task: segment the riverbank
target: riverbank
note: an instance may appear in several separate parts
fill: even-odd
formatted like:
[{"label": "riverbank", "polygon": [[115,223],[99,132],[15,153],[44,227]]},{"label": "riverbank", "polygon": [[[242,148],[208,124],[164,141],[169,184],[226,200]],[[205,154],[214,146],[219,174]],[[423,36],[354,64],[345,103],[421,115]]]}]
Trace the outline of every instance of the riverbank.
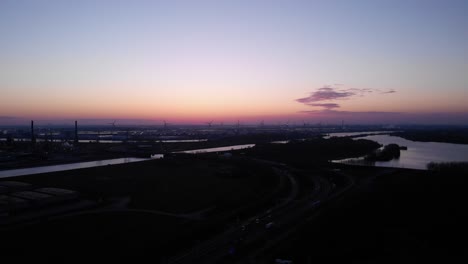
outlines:
[{"label": "riverbank", "polygon": [[240,140],[234,141],[230,140],[224,141],[169,142],[171,143],[156,142],[149,144],[125,143],[81,143],[72,149],[65,150],[61,148],[62,143],[50,143],[56,151],[47,152],[47,155],[43,155],[39,146],[37,150],[31,149],[30,143],[19,142],[16,151],[21,150],[20,154],[13,152],[14,148],[4,148],[0,154],[4,156],[4,161],[0,160],[0,171],[35,167],[42,166],[48,166],[75,163],[114,159],[133,157],[142,158],[150,158],[156,154],[165,154],[175,152],[188,152],[200,150],[203,151],[209,148],[219,148],[218,151],[229,150],[236,147],[235,142],[250,142]]},{"label": "riverbank", "polygon": [[468,144],[468,128],[456,128],[452,129],[426,129],[422,130],[422,129],[407,130],[395,132],[393,135],[401,137],[412,141],[429,142],[454,143],[452,144]]},{"label": "riverbank", "polygon": [[385,167],[412,168],[413,169],[426,170],[429,163],[434,162],[438,163],[443,162],[463,162],[468,161],[468,145],[447,143],[411,141],[394,135],[371,135],[360,138],[356,138],[356,140],[364,139],[374,141],[381,145],[396,144],[400,146],[405,146],[406,148],[400,152],[400,156],[398,158],[387,161],[374,161],[370,162],[365,160],[364,155],[356,159],[349,159],[333,160],[337,162],[358,165],[371,165]]}]

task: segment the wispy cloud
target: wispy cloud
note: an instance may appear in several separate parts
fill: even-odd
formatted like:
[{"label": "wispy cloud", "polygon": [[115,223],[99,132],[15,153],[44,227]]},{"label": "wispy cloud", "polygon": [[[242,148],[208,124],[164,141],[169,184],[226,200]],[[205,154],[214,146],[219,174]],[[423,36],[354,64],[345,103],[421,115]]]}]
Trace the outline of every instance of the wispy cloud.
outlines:
[{"label": "wispy cloud", "polygon": [[354,115],[358,114],[363,115],[400,115],[404,113],[400,112],[392,112],[372,111],[344,111],[330,110],[326,109],[324,110],[310,110],[300,111],[300,113],[315,114],[321,114],[340,115]]},{"label": "wispy cloud", "polygon": [[[306,105],[312,107],[318,107],[322,109],[303,111],[300,112],[305,113],[318,113],[339,114],[343,114],[352,113],[354,112],[341,111],[337,111],[333,109],[340,108],[340,105],[333,101],[342,100],[346,100],[355,97],[363,97],[367,95],[372,93],[383,94],[389,94],[397,92],[393,89],[388,89],[384,90],[380,89],[364,88],[342,88],[345,84],[334,84],[335,88],[329,85],[325,85],[324,87],[320,88],[313,92],[311,92],[309,96],[301,98],[296,99],[295,101]],[[363,113],[381,113],[379,112],[360,112]]]},{"label": "wispy cloud", "polygon": [[313,104],[308,104],[306,105],[317,107],[324,107],[322,108],[328,109],[339,108],[340,106],[339,104],[333,103],[311,103]]},{"label": "wispy cloud", "polygon": [[329,87],[323,87],[314,92],[312,92],[309,96],[302,98],[296,99],[297,102],[307,104],[315,102],[331,100],[334,100],[347,98],[355,95],[355,93],[350,91],[339,91],[333,88]]},{"label": "wispy cloud", "polygon": [[396,93],[396,91],[392,89],[388,90],[379,92],[382,94],[387,94]]},{"label": "wispy cloud", "polygon": [[[300,103],[309,104],[315,102],[337,100],[341,100],[350,98],[355,96],[359,96],[361,97],[374,92],[378,92],[383,94],[386,93],[394,93],[396,90],[383,90],[367,88],[340,88],[332,87],[327,85],[327,86],[322,87],[313,92],[312,91],[308,97],[300,98],[295,100]],[[342,86],[342,84],[335,84],[335,86]]]}]

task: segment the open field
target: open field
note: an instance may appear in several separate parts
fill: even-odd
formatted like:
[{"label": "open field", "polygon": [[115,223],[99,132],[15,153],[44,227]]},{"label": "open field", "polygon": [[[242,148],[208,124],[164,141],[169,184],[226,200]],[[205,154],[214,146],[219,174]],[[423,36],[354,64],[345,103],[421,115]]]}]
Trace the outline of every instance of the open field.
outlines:
[{"label": "open field", "polygon": [[[282,196],[280,192],[288,193],[288,186],[280,183],[280,177],[268,167],[243,159],[219,160],[215,154],[198,157],[190,155],[180,155],[165,159],[44,174],[18,177],[13,180],[31,183],[37,186],[52,186],[79,191],[83,197],[99,202],[97,210],[87,211],[63,217],[43,219],[38,223],[26,227],[7,230],[2,233],[2,248],[10,250],[8,256],[14,256],[26,250],[45,256],[62,256],[73,257],[83,255],[94,255],[115,257],[136,256],[142,255],[148,256],[157,262],[163,258],[212,235],[225,228],[227,223],[235,220],[236,216],[246,217],[251,213],[256,213],[259,207],[269,204],[274,195]],[[128,200],[127,204],[116,206],[112,203]],[[207,211],[202,214],[197,214],[198,210]]]},{"label": "open field", "polygon": [[245,203],[263,196],[278,182],[278,176],[268,169],[260,167],[251,163],[236,161],[225,161],[191,158],[155,160],[134,163],[59,172],[19,177],[14,179],[40,185],[48,185],[75,190],[94,200],[102,199],[104,200],[121,196],[131,196],[131,208],[160,210],[175,213],[186,213],[207,208],[230,205],[234,206]]},{"label": "open field", "polygon": [[128,257],[134,260],[144,256],[157,263],[163,255],[180,244],[180,241],[191,242],[190,230],[194,226],[181,218],[144,213],[108,212],[80,215],[47,221],[42,224],[2,233],[2,239],[0,243],[3,249],[2,254],[6,259],[11,258],[17,261],[28,260],[42,260],[55,263],[68,263],[80,260],[90,260],[91,257],[104,258],[115,261],[121,261]]}]

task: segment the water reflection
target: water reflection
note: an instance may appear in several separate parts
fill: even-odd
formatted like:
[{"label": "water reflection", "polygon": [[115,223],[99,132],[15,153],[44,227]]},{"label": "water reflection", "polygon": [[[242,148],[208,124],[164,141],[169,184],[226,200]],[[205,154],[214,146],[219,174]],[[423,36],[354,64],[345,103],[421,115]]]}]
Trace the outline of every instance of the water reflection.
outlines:
[{"label": "water reflection", "polygon": [[129,158],[120,158],[114,159],[93,161],[87,162],[82,162],[67,164],[56,165],[28,168],[9,170],[0,171],[0,178],[28,175],[35,174],[53,172],[70,170],[77,169],[94,167],[127,163],[137,162],[141,161],[150,160],[147,158],[133,158],[127,157]]},{"label": "water reflection", "polygon": [[205,142],[209,140],[207,139],[187,139],[183,140],[163,140],[157,141],[155,142],[170,143],[188,143],[201,142]]},{"label": "water reflection", "polygon": [[[379,144],[386,145],[393,143],[403,146],[407,146],[408,150],[402,150],[399,159],[394,159],[390,161],[378,161],[374,163],[375,166],[420,169],[424,170],[427,169],[427,164],[431,162],[464,162],[468,161],[468,145],[432,142],[420,142],[408,140],[400,137],[385,135],[372,135],[370,136],[360,137],[355,139],[366,139],[378,142]],[[344,159],[346,160],[335,161],[337,162],[360,165],[369,165],[361,159]]]},{"label": "water reflection", "polygon": [[226,151],[243,149],[248,148],[255,146],[255,144],[245,144],[243,145],[237,145],[221,147],[211,148],[200,149],[183,151],[173,152],[176,153],[186,153],[191,154],[202,153],[219,152]]},{"label": "water reflection", "polygon": [[[143,161],[153,159],[159,159],[164,157],[164,154],[154,154],[149,158],[134,158],[132,157],[103,160],[85,162],[81,162],[66,164],[46,166],[28,168],[9,170],[0,171],[0,178],[19,176],[52,172],[62,171],[85,168],[96,167],[101,166],[135,162]],[[198,149],[185,151],[173,152],[176,153],[192,153],[190,154],[198,153],[219,152],[249,148],[255,146],[255,144],[246,144],[244,145],[235,145],[222,147],[212,148]]]},{"label": "water reflection", "polygon": [[[171,140],[156,140],[153,142],[160,143],[186,143],[205,142],[209,140],[207,139],[175,139]],[[123,140],[104,139],[100,138],[99,140],[95,139],[81,139],[77,142],[82,143],[116,143],[114,144],[120,143],[124,143],[125,141]],[[47,139],[49,140],[38,138],[40,139],[36,139],[37,142],[44,142],[48,141],[55,142],[64,142],[67,140],[59,139]],[[13,141],[18,142],[29,142],[32,140],[29,138],[13,138]],[[141,142],[143,141],[132,140],[127,141],[127,142],[132,143],[136,143]],[[7,138],[0,138],[0,141],[7,141]]]},{"label": "water reflection", "polygon": [[332,137],[347,137],[356,136],[373,135],[384,134],[388,134],[396,132],[397,131],[371,131],[367,132],[363,131],[365,132],[344,132],[330,133],[326,136],[323,137],[326,139],[328,139]]},{"label": "water reflection", "polygon": [[285,140],[281,141],[273,141],[269,143],[276,144],[286,144],[290,142],[289,140]]}]

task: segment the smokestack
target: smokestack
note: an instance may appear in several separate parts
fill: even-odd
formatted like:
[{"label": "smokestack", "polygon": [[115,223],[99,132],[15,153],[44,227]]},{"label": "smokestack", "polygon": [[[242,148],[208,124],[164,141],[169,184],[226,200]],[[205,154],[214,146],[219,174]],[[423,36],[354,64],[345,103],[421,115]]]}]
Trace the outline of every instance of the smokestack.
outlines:
[{"label": "smokestack", "polygon": [[77,143],[78,143],[78,127],[76,119],[75,122],[75,135],[74,142]]},{"label": "smokestack", "polygon": [[34,122],[35,121],[31,120],[31,142],[34,143],[35,143],[34,127]]}]

